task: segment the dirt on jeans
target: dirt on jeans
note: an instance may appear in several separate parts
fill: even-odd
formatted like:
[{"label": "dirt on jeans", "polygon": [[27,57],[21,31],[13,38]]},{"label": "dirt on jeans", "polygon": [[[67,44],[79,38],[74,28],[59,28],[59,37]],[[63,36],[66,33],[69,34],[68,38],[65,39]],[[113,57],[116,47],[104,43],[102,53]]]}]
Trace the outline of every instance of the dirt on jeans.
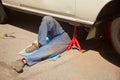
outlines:
[{"label": "dirt on jeans", "polygon": [[10,65],[9,65],[4,62],[0,61],[0,80],[9,80],[7,79],[12,80],[28,80],[26,79],[25,79],[21,77],[20,76],[19,74],[12,69]]}]

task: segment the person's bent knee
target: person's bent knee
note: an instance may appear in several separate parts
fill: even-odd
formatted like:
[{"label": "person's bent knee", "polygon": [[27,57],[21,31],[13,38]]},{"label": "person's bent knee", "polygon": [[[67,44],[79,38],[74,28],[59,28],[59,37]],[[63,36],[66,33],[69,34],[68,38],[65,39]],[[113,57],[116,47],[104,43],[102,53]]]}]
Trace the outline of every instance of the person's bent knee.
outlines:
[{"label": "person's bent knee", "polygon": [[42,20],[48,23],[49,22],[54,20],[55,19],[50,16],[44,16]]}]

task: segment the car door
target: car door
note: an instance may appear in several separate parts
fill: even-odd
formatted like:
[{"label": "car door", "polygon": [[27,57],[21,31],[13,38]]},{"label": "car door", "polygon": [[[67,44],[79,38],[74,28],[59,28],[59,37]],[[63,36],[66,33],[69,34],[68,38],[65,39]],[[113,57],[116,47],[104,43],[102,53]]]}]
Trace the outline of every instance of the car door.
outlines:
[{"label": "car door", "polygon": [[20,0],[20,6],[26,8],[38,11],[40,11],[53,14],[66,15],[66,14],[69,15],[75,15],[75,0]]}]

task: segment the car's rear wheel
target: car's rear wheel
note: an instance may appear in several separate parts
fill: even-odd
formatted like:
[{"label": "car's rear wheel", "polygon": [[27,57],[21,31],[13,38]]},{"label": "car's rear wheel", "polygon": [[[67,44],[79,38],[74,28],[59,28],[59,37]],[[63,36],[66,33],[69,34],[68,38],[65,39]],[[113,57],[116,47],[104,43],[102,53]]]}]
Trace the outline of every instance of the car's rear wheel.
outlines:
[{"label": "car's rear wheel", "polygon": [[120,56],[120,17],[119,17],[114,20],[113,21],[111,25],[110,34],[111,32],[110,36],[111,34],[111,40],[113,45],[115,49],[118,53]]},{"label": "car's rear wheel", "polygon": [[7,16],[3,7],[1,1],[0,4],[0,23],[3,23],[7,20]]}]

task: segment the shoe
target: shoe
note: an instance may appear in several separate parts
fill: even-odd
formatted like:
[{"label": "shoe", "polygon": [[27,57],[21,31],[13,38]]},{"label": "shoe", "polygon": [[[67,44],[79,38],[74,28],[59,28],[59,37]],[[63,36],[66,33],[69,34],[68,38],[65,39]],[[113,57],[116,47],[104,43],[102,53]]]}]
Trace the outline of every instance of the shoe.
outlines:
[{"label": "shoe", "polygon": [[21,61],[23,60],[18,60],[12,63],[12,67],[15,71],[19,73],[23,72],[23,67],[26,65]]},{"label": "shoe", "polygon": [[37,43],[31,43],[33,44],[24,50],[28,53],[32,52],[40,47],[40,45],[37,41]]}]

